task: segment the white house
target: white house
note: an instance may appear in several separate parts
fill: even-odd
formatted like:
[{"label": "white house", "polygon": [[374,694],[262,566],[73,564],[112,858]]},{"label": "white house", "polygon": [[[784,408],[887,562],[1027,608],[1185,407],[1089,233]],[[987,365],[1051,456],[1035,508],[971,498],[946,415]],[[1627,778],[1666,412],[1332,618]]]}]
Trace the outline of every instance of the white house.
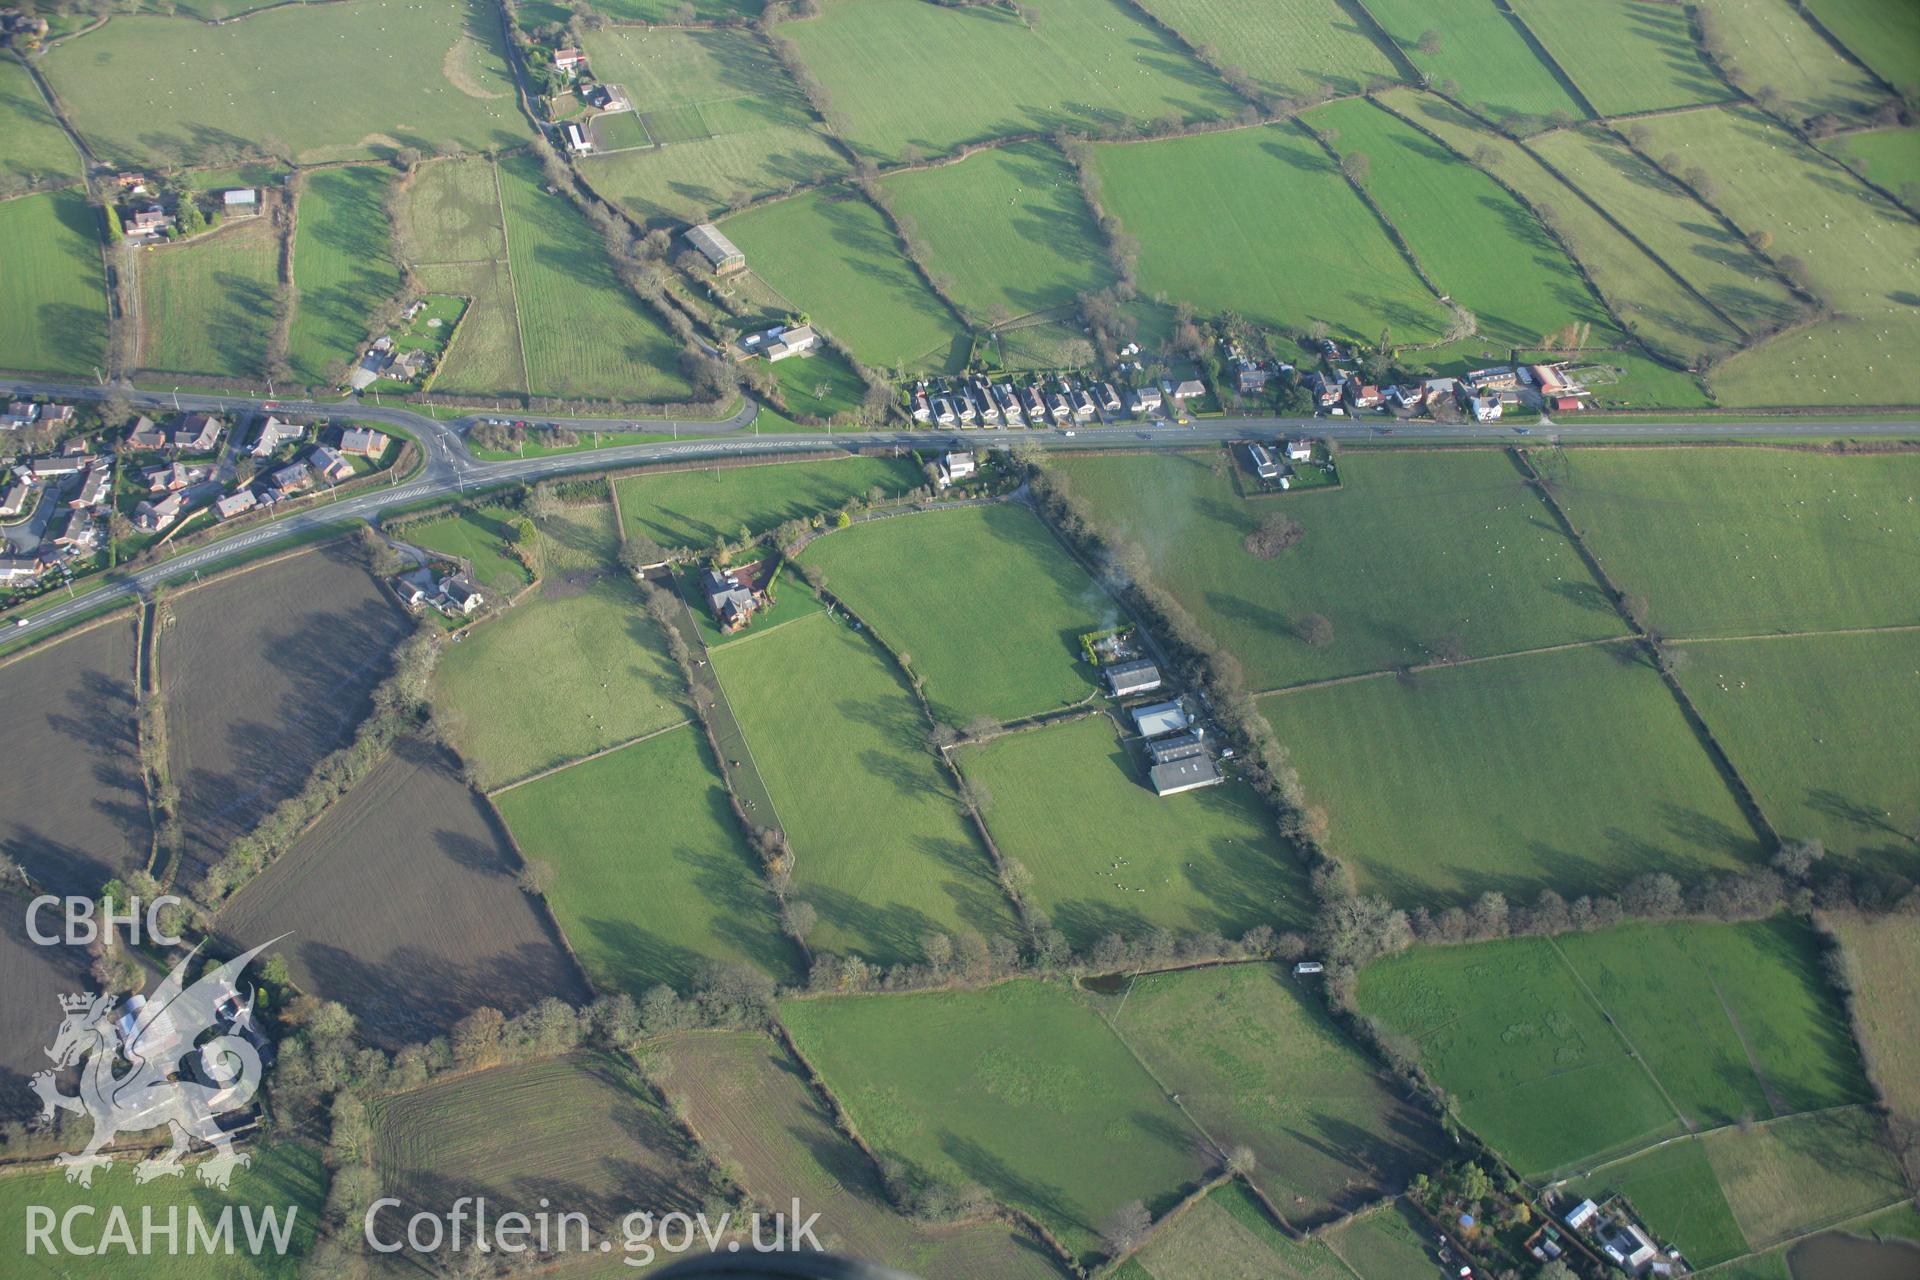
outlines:
[{"label": "white house", "polygon": [[1286,457],[1289,462],[1307,462],[1313,459],[1313,447],[1311,441],[1303,438],[1288,441],[1286,448]]}]

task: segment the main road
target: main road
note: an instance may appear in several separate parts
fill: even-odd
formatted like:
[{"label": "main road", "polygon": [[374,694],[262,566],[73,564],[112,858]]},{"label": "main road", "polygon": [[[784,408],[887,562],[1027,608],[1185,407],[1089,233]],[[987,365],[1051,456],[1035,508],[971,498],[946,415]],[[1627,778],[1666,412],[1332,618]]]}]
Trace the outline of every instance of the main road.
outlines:
[{"label": "main road", "polygon": [[627,430],[675,436],[673,440],[493,462],[476,459],[465,436],[486,414],[445,421],[409,411],[356,401],[320,402],[129,390],[121,387],[16,381],[8,388],[15,397],[41,395],[70,400],[118,399],[138,408],[200,410],[236,416],[261,412],[266,404],[286,416],[343,416],[400,427],[420,442],[424,463],[407,478],[258,525],[119,577],[16,621],[3,637],[9,640],[55,631],[74,619],[187,576],[262,544],[358,520],[372,520],[385,510],[464,491],[573,473],[668,461],[820,450],[844,442],[847,447],[980,445],[1017,440],[1056,450],[1111,447],[1172,447],[1299,430],[1334,439],[1505,442],[1523,438],[1632,440],[1791,437],[1920,437],[1920,421],[1828,421],[1798,418],[1755,421],[1708,419],[1669,423],[1547,423],[1526,429],[1436,422],[1366,422],[1342,419],[1208,419],[1184,426],[1161,420],[1072,429],[859,431],[836,437],[823,433],[759,433],[754,427],[759,408],[751,401],[726,419],[648,419],[629,423],[541,415],[536,420],[592,431]]}]

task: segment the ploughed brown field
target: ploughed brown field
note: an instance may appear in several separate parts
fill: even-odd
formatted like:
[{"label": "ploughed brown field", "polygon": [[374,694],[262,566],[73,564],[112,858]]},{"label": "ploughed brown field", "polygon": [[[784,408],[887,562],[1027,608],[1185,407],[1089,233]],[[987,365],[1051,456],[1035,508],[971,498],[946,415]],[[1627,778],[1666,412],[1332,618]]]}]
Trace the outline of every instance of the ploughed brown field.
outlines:
[{"label": "ploughed brown field", "polygon": [[6,759],[0,770],[0,852],[21,866],[47,893],[96,895],[107,881],[146,866],[152,832],[137,760],[135,671],[136,629],[130,617],[107,622],[0,667],[0,709],[5,709]]},{"label": "ploughed brown field", "polygon": [[172,777],[181,790],[182,840],[174,881],[191,888],[234,838],[250,830],[265,813],[303,787],[317,761],[347,742],[371,708],[371,692],[389,672],[391,651],[411,628],[407,614],[341,544],[332,544],[217,580],[164,604],[156,667],[166,701]]},{"label": "ploughed brown field", "polygon": [[215,922],[219,933],[242,949],[287,934],[278,945],[301,989],[343,1004],[355,1014],[366,1037],[386,1047],[427,1040],[482,1005],[515,1016],[550,994],[578,1006],[592,997],[545,915],[515,881],[519,867],[505,833],[485,803],[460,779],[456,758],[443,748],[407,740],[342,798],[282,856],[230,900]]},{"label": "ploughed brown field", "polygon": [[[0,973],[6,976],[0,984],[0,1122],[24,1119],[37,1114],[41,1103],[29,1087],[29,1076],[50,1065],[42,1050],[50,1043],[64,1015],[57,1000],[63,994],[92,989],[85,950],[76,946],[35,944],[26,934],[26,895],[0,894]],[[42,913],[40,925],[43,932],[59,931],[57,912]]]}]

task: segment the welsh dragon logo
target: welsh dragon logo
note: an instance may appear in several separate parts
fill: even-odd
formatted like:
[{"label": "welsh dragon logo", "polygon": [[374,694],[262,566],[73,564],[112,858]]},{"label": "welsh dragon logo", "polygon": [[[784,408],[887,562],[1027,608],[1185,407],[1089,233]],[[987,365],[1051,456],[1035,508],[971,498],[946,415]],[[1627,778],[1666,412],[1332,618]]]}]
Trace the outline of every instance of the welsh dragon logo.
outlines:
[{"label": "welsh dragon logo", "polygon": [[[137,1183],[181,1173],[193,1139],[213,1148],[214,1154],[196,1167],[201,1182],[225,1190],[235,1169],[248,1165],[251,1157],[233,1150],[231,1138],[218,1125],[219,1116],[247,1107],[259,1088],[262,1070],[258,1052],[243,1034],[252,1019],[252,992],[243,1002],[235,984],[247,963],[278,938],[248,951],[186,986],[184,976],[197,951],[183,959],[148,998],[132,997],[117,1018],[119,996],[78,993],[59,997],[65,1018],[46,1053],[55,1065],[34,1075],[30,1085],[42,1099],[42,1117],[51,1118],[57,1109],[89,1115],[94,1126],[86,1149],[57,1157],[69,1181],[90,1187],[93,1171],[114,1161],[101,1150],[119,1133],[171,1129],[172,1149],[139,1162],[134,1170]],[[64,1094],[56,1083],[56,1073],[84,1059],[78,1095]],[[197,1078],[181,1078],[190,1059],[197,1059]],[[200,1046],[199,1037],[224,1025],[221,1033]]]}]

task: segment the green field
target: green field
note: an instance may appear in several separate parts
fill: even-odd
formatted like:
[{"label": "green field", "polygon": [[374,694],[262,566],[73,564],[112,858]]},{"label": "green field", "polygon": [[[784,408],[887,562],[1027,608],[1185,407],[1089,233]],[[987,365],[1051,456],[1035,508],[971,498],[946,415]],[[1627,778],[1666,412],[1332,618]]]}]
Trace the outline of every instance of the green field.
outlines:
[{"label": "green field", "polygon": [[[589,160],[581,167],[591,184],[646,222],[697,222],[727,207],[738,193],[762,194],[844,171],[844,160],[816,126],[807,102],[759,41],[744,32],[610,28],[588,35],[585,47],[599,80],[620,85],[661,146],[645,152]],[[627,131],[637,134],[632,145],[649,146],[635,115]]]},{"label": "green field", "polygon": [[1507,191],[1398,118],[1367,101],[1351,100],[1316,109],[1306,117],[1316,130],[1337,130],[1336,148],[1343,156],[1366,155],[1371,166],[1362,183],[1407,241],[1439,289],[1476,315],[1481,337],[1498,344],[1526,346],[1571,323],[1588,323],[1603,332],[1613,327],[1611,319],[1557,243]]},{"label": "green field", "polygon": [[1404,905],[1466,900],[1491,889],[1527,901],[1548,884],[1564,894],[1615,890],[1643,871],[1664,871],[1690,882],[1711,871],[1739,870],[1762,854],[1753,831],[1667,689],[1633,649],[1619,646],[1575,649],[1422,673],[1409,681],[1387,677],[1267,698],[1261,708],[1293,755],[1309,798],[1332,816],[1329,848],[1351,864],[1362,886]]},{"label": "green field", "polygon": [[676,722],[686,717],[679,675],[666,656],[656,627],[642,611],[636,589],[623,576],[609,575],[583,590],[570,586],[557,591],[551,582],[502,616],[477,628],[439,663],[436,718],[484,787],[493,787]]},{"label": "green field", "polygon": [[338,168],[308,174],[298,202],[293,267],[297,298],[289,355],[297,375],[317,385],[350,362],[368,336],[369,312],[400,289],[401,277],[389,247],[389,224],[382,201],[395,174],[380,168]]},{"label": "green field", "polygon": [[1920,226],[1829,159],[1750,111],[1731,108],[1648,118],[1649,153],[1704,170],[1715,189],[1714,203],[1746,233],[1769,232],[1773,257],[1796,256],[1805,263],[1814,291],[1852,321],[1784,335],[1726,364],[1712,375],[1714,388],[1725,404],[1873,405],[1920,402],[1920,367],[1888,356],[1920,336]]},{"label": "green field", "polygon": [[103,265],[100,253],[98,218],[81,193],[72,190],[0,201],[0,279],[6,282],[8,305],[0,309],[0,369],[88,375],[105,360],[107,315]]},{"label": "green field", "polygon": [[1099,1250],[1097,1233],[1116,1209],[1137,1198],[1162,1211],[1205,1169],[1197,1134],[1101,1019],[1063,985],[1018,981],[972,992],[788,1001],[779,1006],[782,1020],[870,1146],[945,1181],[982,1185],[991,1195],[1033,1213],[1085,1260]]},{"label": "green field", "polygon": [[932,270],[952,277],[954,297],[977,319],[995,322],[1068,305],[1081,293],[1106,287],[1115,279],[1098,228],[1082,196],[1074,170],[1057,151],[1039,143],[1027,143],[979,152],[959,163],[894,175],[885,181],[897,213],[914,221],[929,248]]},{"label": "green field", "polygon": [[80,176],[80,160],[70,140],[59,126],[27,70],[18,61],[0,58],[0,133],[8,139],[4,155],[0,155],[0,194],[9,194],[37,182]]},{"label": "green field", "polygon": [[[1783,94],[1783,109],[1802,119],[1823,113],[1862,114],[1886,96],[1873,77],[1832,48],[1812,27],[1789,0],[1706,0],[1704,8],[1715,16],[1730,59],[1733,78],[1750,87],[1767,86]],[[1920,55],[1920,41],[1915,41],[1915,53]]]},{"label": "green field", "polygon": [[424,289],[470,299],[454,341],[442,358],[433,382],[436,390],[471,395],[515,396],[527,392],[527,377],[512,279],[508,267],[505,229],[493,165],[483,157],[430,163],[417,169],[401,201],[396,245],[401,256],[414,264],[414,273]]},{"label": "green field", "polygon": [[743,1185],[762,1205],[788,1204],[794,1199],[821,1216],[819,1238],[828,1250],[866,1262],[901,1268],[918,1277],[991,1277],[995,1280],[1061,1280],[1051,1252],[1037,1245],[1026,1231],[1000,1221],[985,1221],[962,1226],[916,1224],[887,1204],[874,1162],[834,1127],[834,1119],[790,1053],[767,1035],[747,1032],[696,1033],[659,1040],[648,1057],[648,1071],[670,1097],[684,1101],[686,1118],[710,1149],[728,1151]]},{"label": "green field", "polygon": [[918,277],[882,216],[859,195],[839,189],[801,194],[726,220],[723,230],[746,253],[751,270],[870,366],[945,369],[964,348],[964,336],[952,314]]},{"label": "green field", "polygon": [[616,21],[639,22],[658,24],[678,21],[677,13],[684,5],[694,12],[696,20],[704,22],[724,22],[737,17],[754,17],[763,9],[763,0],[597,0],[593,7],[596,12]]},{"label": "green field", "polygon": [[1908,90],[1915,85],[1915,67],[1920,64],[1920,15],[1910,6],[1884,4],[1876,0],[1807,0],[1807,8],[1859,59],[1897,87]]},{"label": "green field", "polygon": [[[1585,114],[1558,76],[1535,52],[1514,20],[1495,6],[1476,0],[1371,0],[1367,6],[1413,62],[1439,86],[1452,85],[1449,95],[1498,122],[1524,116],[1541,122],[1557,113],[1576,118]],[[1440,32],[1439,48],[1429,55],[1416,47],[1428,29]]]},{"label": "green field", "polygon": [[1911,1195],[1885,1145],[1881,1122],[1870,1110],[1863,1108],[1811,1116],[1799,1116],[1744,1131],[1735,1127],[1710,1133],[1702,1140],[1736,1220],[1753,1247],[1764,1247],[1821,1225],[1840,1222],[1903,1201]]},{"label": "green field", "polygon": [[1784,917],[1740,926],[1628,926],[1599,933],[1569,935],[1557,945],[1692,1127],[1712,1127],[1735,1122],[1745,1115],[1765,1118],[1865,1101],[1870,1094],[1843,1013],[1826,981],[1820,949],[1804,924]]},{"label": "green field", "polygon": [[[1130,1264],[1152,1280],[1353,1280],[1352,1274],[1320,1239],[1297,1241],[1279,1230],[1258,1200],[1237,1182],[1217,1188],[1177,1220],[1160,1229]],[[1118,1277],[1125,1280],[1130,1272],[1123,1270]]]},{"label": "green field", "polygon": [[1429,1228],[1402,1201],[1391,1203],[1328,1230],[1322,1237],[1361,1280],[1395,1280],[1399,1277],[1419,1274],[1419,1268],[1428,1264],[1431,1257],[1426,1244]]},{"label": "green field", "polygon": [[1021,133],[1100,125],[1119,120],[1201,120],[1231,115],[1242,105],[1210,72],[1119,0],[1056,0],[1021,17],[999,7],[948,8],[911,0],[832,0],[820,18],[781,25],[776,34],[793,42],[804,65],[821,81],[835,111],[847,119],[841,135],[873,158],[899,159],[910,146],[928,154],[943,153],[962,143]]},{"label": "green field", "polygon": [[1404,1099],[1404,1088],[1352,1046],[1325,1010],[1321,994],[1273,965],[1245,965],[1141,976],[1110,1015],[1115,1029],[1193,1119],[1223,1148],[1245,1142],[1258,1159],[1250,1178],[1299,1230],[1369,1204],[1444,1160],[1445,1140],[1434,1117]]},{"label": "green field", "polygon": [[771,588],[772,605],[756,611],[750,627],[733,633],[723,633],[713,616],[699,584],[705,570],[700,564],[684,564],[676,572],[677,586],[692,615],[702,643],[709,649],[744,642],[791,621],[825,610],[822,601],[796,576],[780,570]]},{"label": "green field", "polygon": [[526,567],[509,550],[519,512],[505,506],[487,505],[457,508],[453,513],[404,527],[399,534],[402,540],[427,550],[470,563],[474,578],[498,601],[515,594],[532,579]]},{"label": "green field", "polygon": [[1912,500],[1920,483],[1920,459],[1909,455],[1853,457],[1768,449],[1691,448],[1677,451],[1601,450],[1568,454],[1564,465],[1543,456],[1540,466],[1560,471],[1559,496],[1587,543],[1621,591],[1646,597],[1653,626],[1672,636],[1738,636],[1839,628],[1920,623],[1920,504]]},{"label": "green field", "polygon": [[181,161],[258,148],[285,152],[302,163],[387,156],[406,145],[430,152],[523,145],[527,127],[513,103],[496,14],[476,0],[406,7],[355,0],[351,3],[287,6],[238,22],[213,27],[182,17],[124,16],[46,53],[41,65],[83,137],[113,163]]},{"label": "green field", "polygon": [[1230,310],[1262,323],[1302,328],[1316,319],[1349,336],[1373,341],[1386,325],[1401,342],[1438,338],[1447,324],[1445,312],[1401,257],[1374,216],[1323,152],[1296,126],[1290,124],[1151,142],[1100,146],[1095,153],[1107,208],[1141,244],[1139,279],[1141,293],[1190,303],[1204,315]]},{"label": "green field", "polygon": [[1844,135],[1825,144],[1828,150],[1842,155],[1875,182],[1897,193],[1920,179],[1920,128],[1870,130]]},{"label": "green field", "polygon": [[[1056,541],[1030,508],[1003,503],[870,521],[821,538],[809,546],[804,559],[826,575],[828,589],[848,604],[896,654],[904,654],[923,681],[936,717],[960,728],[979,715],[1005,722],[1087,701],[1095,690],[1092,671],[1078,655],[1077,637],[1114,618],[1117,606]],[[1006,610],[982,609],[982,595],[992,592],[1007,602]]]},{"label": "green field", "polygon": [[1322,86],[1339,94],[1358,92],[1375,79],[1399,79],[1398,69],[1349,10],[1334,0],[1272,0],[1256,5],[1239,0],[1153,0],[1149,10],[1195,48],[1209,50],[1217,64],[1246,73],[1267,91],[1289,95],[1303,95]]},{"label": "green field", "polygon": [[984,790],[986,822],[1002,855],[1022,862],[1034,877],[1027,895],[1079,949],[1091,946],[1112,931],[1137,940],[1156,927],[1237,937],[1257,924],[1304,929],[1309,911],[1305,885],[1292,853],[1274,832],[1272,814],[1250,788],[1237,782],[1160,799],[1146,785],[1144,759],[1120,741],[1106,716],[1092,716],[1072,723],[1012,734],[961,751],[958,759],[967,777]]},{"label": "green field", "polygon": [[[1144,548],[1156,579],[1192,612],[1203,628],[1240,658],[1256,690],[1429,660],[1444,637],[1456,637],[1465,653],[1486,655],[1619,634],[1624,630],[1566,540],[1506,457],[1490,452],[1348,453],[1338,460],[1344,488],[1290,501],[1286,510],[1306,531],[1297,545],[1268,561],[1255,561],[1240,544],[1271,508],[1237,496],[1223,453],[1062,459],[1057,468],[1109,528]],[[1295,635],[1301,618],[1315,611],[1333,622],[1332,643],[1316,649]]]},{"label": "green field", "polygon": [[[1534,137],[1527,148],[1480,128],[1452,106],[1430,95],[1395,90],[1380,100],[1517,190],[1540,216],[1555,218],[1560,233],[1626,328],[1675,361],[1722,355],[1741,344],[1750,330],[1797,315],[1798,305],[1740,238],[1722,228],[1699,204],[1609,135],[1569,129]],[[1622,398],[1621,393],[1603,386],[1596,390],[1605,401]],[[1662,403],[1659,399],[1634,394],[1635,404]]]},{"label": "green field", "polygon": [[862,408],[868,386],[846,357],[821,343],[810,352],[778,362],[772,366],[775,379],[787,407],[793,414],[845,423]]},{"label": "green field", "polygon": [[1688,15],[1678,7],[1649,0],[1610,0],[1606,4],[1580,0],[1514,0],[1513,8],[1602,116],[1726,100],[1736,95],[1711,69],[1696,43]]},{"label": "green field", "polygon": [[665,547],[705,547],[719,537],[736,540],[743,525],[754,537],[788,520],[833,512],[852,498],[864,498],[876,485],[888,496],[896,496],[922,484],[924,478],[910,460],[852,457],[820,462],[781,463],[686,471],[662,471],[626,476],[615,482],[628,536],[646,535]]},{"label": "green field", "polygon": [[1811,933],[1798,922],[1780,920],[1741,925],[1633,925],[1600,933],[1419,949],[1374,964],[1361,973],[1358,1005],[1414,1050],[1434,1081],[1456,1099],[1460,1117],[1526,1173],[1539,1173],[1625,1152],[1684,1129],[1680,1116],[1721,1133],[1738,1134],[1741,1115],[1768,1119],[1770,1102],[1786,1111],[1842,1105],[1865,1096],[1857,1055],[1822,976]]},{"label": "green field", "polygon": [[1856,868],[1911,877],[1920,869],[1920,792],[1913,786],[1913,761],[1885,748],[1920,718],[1920,631],[1861,635],[1828,635],[1744,642],[1712,642],[1686,648],[1691,660],[1681,680],[1775,827],[1787,838],[1821,839],[1830,855]]},{"label": "green field", "polygon": [[495,802],[525,857],[549,862],[558,874],[547,898],[574,952],[598,989],[640,995],[658,982],[686,991],[702,960],[751,964],[783,982],[797,980],[797,950],[779,933],[776,905],[734,820],[722,782],[698,727],[683,726],[498,795]]},{"label": "green field", "polygon": [[1537,152],[1607,211],[1748,334],[1790,321],[1801,312],[1801,305],[1743,239],[1728,231],[1690,195],[1610,133],[1589,129],[1561,131],[1534,141]]},{"label": "green field", "polygon": [[1868,1071],[1881,1100],[1891,1114],[1907,1122],[1920,1121],[1920,1041],[1913,1036],[1912,1021],[1920,979],[1920,921],[1902,914],[1873,917],[1845,914],[1828,920],[1843,949],[1851,986],[1854,1023]]},{"label": "green field", "polygon": [[400,202],[400,231],[407,256],[419,261],[452,263],[505,259],[507,250],[501,211],[491,163],[480,157],[434,161],[417,168]]},{"label": "green field", "polygon": [[259,216],[227,225],[212,237],[177,245],[137,250],[135,264],[140,290],[144,338],[140,366],[159,373],[245,379],[261,378],[280,297],[280,235],[268,217]]},{"label": "green field", "polygon": [[1568,1195],[1604,1201],[1611,1195],[1625,1196],[1657,1240],[1678,1247],[1695,1268],[1710,1266],[1749,1253],[1749,1248],[1718,1181],[1703,1143],[1690,1137],[1657,1148],[1568,1184]]},{"label": "green field", "polygon": [[[296,1141],[251,1146],[251,1165],[234,1173],[229,1191],[222,1193],[200,1183],[190,1163],[185,1174],[137,1184],[133,1172],[134,1159],[124,1154],[114,1167],[95,1174],[91,1190],[69,1183],[58,1169],[10,1173],[0,1177],[0,1252],[12,1275],[84,1280],[135,1275],[152,1280],[293,1280],[314,1238],[329,1178],[317,1149]],[[45,1242],[31,1256],[25,1230],[30,1206],[43,1206],[73,1225],[73,1241],[80,1246],[101,1245],[103,1251],[87,1257],[56,1245],[57,1260],[49,1258]],[[221,1210],[232,1205],[233,1252],[188,1252],[189,1209],[197,1209],[209,1231],[217,1231]],[[168,1253],[165,1235],[154,1235],[151,1256],[138,1256],[144,1212],[151,1211],[154,1225],[164,1231],[170,1209],[179,1209],[178,1252]],[[250,1215],[264,1233],[266,1214],[292,1226],[284,1255],[275,1250],[271,1233],[264,1234],[261,1254],[248,1253],[247,1223]],[[127,1216],[132,1244],[113,1244],[108,1207]]]},{"label": "green field", "polygon": [[1679,1132],[1682,1128],[1643,1066],[1634,1060],[1549,940],[1525,939],[1458,947],[1420,949],[1378,962],[1360,973],[1358,1007],[1415,1050],[1426,1073],[1453,1097],[1460,1119],[1527,1175],[1607,1153],[1627,1149]]},{"label": "green field", "polygon": [[858,953],[872,962],[918,961],[927,934],[965,929],[991,935],[1010,928],[1009,911],[978,838],[961,816],[946,779],[923,744],[928,727],[905,686],[867,639],[821,612],[712,652],[712,662],[775,804],[777,818],[795,850],[794,893],[815,907],[820,922],[808,941],[813,948]]},{"label": "green field", "polygon": [[433,292],[464,297],[470,301],[455,339],[442,360],[434,380],[434,390],[448,393],[512,398],[525,394],[527,385],[511,278],[504,260],[465,265],[417,265],[414,272],[423,287]]},{"label": "green field", "polygon": [[540,166],[523,154],[497,164],[514,297],[528,369],[529,391],[542,396],[592,396],[640,402],[674,402],[687,399],[691,387],[678,369],[679,343],[663,324],[616,276],[595,229],[564,196],[545,194]]}]

